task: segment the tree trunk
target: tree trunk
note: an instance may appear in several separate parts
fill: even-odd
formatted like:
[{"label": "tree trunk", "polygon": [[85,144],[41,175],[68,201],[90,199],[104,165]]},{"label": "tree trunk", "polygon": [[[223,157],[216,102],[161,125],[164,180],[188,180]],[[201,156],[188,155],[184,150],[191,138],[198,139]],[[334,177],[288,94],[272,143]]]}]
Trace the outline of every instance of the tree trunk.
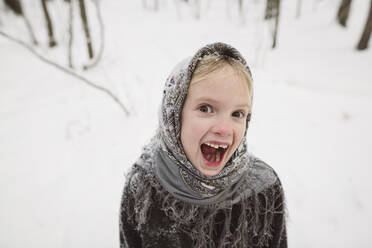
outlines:
[{"label": "tree trunk", "polygon": [[89,57],[91,60],[94,56],[92,44],[92,41],[90,36],[90,32],[88,24],[88,22],[85,5],[85,0],[79,0],[80,12],[83,25],[86,38],[88,51]]},{"label": "tree trunk", "polygon": [[270,19],[274,17],[273,11],[275,3],[273,2],[276,0],[267,0],[266,3],[265,15],[264,19],[266,20]]},{"label": "tree trunk", "polygon": [[48,33],[49,41],[49,47],[53,47],[57,45],[57,44],[54,37],[52,22],[50,18],[50,17],[47,6],[46,0],[41,0],[42,4],[42,6],[44,14],[47,24]]},{"label": "tree trunk", "polygon": [[4,0],[5,5],[13,11],[16,15],[21,16],[22,16],[24,20],[32,41],[36,46],[38,43],[37,41],[31,25],[28,19],[23,10],[21,1],[19,0]]},{"label": "tree trunk", "polygon": [[351,0],[342,0],[340,7],[339,6],[337,17],[339,24],[343,26],[344,27],[346,27],[346,25],[350,10]]},{"label": "tree trunk", "polygon": [[238,2],[239,8],[239,12],[241,20],[244,21],[245,17],[244,19],[244,9],[243,0],[239,0]]},{"label": "tree trunk", "polygon": [[273,41],[272,48],[274,49],[276,47],[277,43],[277,39],[279,23],[280,11],[280,0],[274,0],[275,4],[275,6],[274,10],[276,10],[275,13],[275,25],[273,37]]},{"label": "tree trunk", "polygon": [[94,60],[92,60],[92,63],[84,65],[83,68],[85,70],[89,69],[98,64],[102,56],[104,49],[105,44],[104,46],[105,41],[104,36],[105,31],[104,26],[103,19],[101,14],[100,1],[96,0],[95,0],[91,2],[95,5],[97,18],[99,22],[100,30],[100,38],[101,40],[98,52],[96,55]]},{"label": "tree trunk", "polygon": [[239,0],[238,2],[239,8],[240,13],[243,12],[243,0]]},{"label": "tree trunk", "polygon": [[301,14],[302,0],[297,0],[296,16],[296,18],[299,18]]},{"label": "tree trunk", "polygon": [[38,45],[38,42],[35,35],[32,27],[27,17],[24,14],[23,18],[25,22],[26,26],[28,30],[32,41],[34,45]]},{"label": "tree trunk", "polygon": [[72,47],[73,41],[73,17],[74,19],[73,10],[74,10],[73,5],[73,1],[69,1],[69,35],[68,52],[68,59],[69,67],[72,68],[73,68]]},{"label": "tree trunk", "polygon": [[194,15],[196,19],[200,19],[201,13],[201,4],[200,0],[195,0],[191,2],[192,3],[189,3],[193,5],[191,6],[194,11]]},{"label": "tree trunk", "polygon": [[362,36],[358,44],[357,49],[359,50],[363,50],[367,49],[369,40],[371,35],[372,29],[372,0],[371,1],[370,8],[368,17],[367,18],[367,19],[364,30],[362,34]]},{"label": "tree trunk", "polygon": [[23,11],[22,6],[20,0],[4,0],[5,5],[13,11],[16,15],[20,15],[23,16]]}]

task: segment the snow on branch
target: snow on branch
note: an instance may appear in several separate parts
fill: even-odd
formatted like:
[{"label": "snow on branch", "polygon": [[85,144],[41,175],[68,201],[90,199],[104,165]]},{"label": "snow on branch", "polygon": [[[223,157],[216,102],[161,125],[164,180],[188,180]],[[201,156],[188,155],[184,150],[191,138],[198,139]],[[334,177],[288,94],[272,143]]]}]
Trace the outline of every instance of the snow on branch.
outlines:
[{"label": "snow on branch", "polygon": [[89,86],[100,91],[101,91],[106,94],[114,100],[124,112],[128,117],[129,115],[129,111],[119,99],[116,95],[115,95],[109,90],[97,84],[92,82],[86,78],[73,71],[58,64],[52,61],[51,61],[38,53],[35,49],[26,43],[5,33],[2,31],[0,31],[0,35],[10,40],[19,44],[30,51],[33,54],[41,60],[46,63],[53,66],[66,73],[76,78],[85,83]]}]

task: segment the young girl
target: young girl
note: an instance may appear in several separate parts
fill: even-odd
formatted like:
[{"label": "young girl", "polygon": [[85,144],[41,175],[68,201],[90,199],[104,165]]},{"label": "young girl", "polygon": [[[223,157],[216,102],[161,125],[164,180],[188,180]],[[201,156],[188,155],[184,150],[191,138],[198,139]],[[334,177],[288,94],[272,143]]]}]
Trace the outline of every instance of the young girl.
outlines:
[{"label": "young girl", "polygon": [[121,204],[120,229],[120,239],[121,247],[157,247],[162,248],[173,247],[177,248],[206,247],[287,247],[283,190],[279,179],[273,169],[261,160],[248,153],[246,143],[246,134],[251,115],[252,101],[252,76],[245,60],[236,49],[224,43],[214,43],[201,48],[192,58],[184,60],[173,71],[166,82],[162,101],[158,131],[131,169],[126,181]]}]

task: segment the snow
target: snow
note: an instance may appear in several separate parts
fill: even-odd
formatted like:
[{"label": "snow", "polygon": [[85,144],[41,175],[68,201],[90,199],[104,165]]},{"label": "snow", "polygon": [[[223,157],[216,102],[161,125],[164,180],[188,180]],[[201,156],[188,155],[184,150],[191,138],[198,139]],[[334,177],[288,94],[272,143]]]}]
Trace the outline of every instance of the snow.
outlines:
[{"label": "snow", "polygon": [[[158,12],[143,8],[141,1],[101,1],[102,13],[105,23],[105,52],[99,66],[87,72],[77,71],[86,77],[114,92],[132,113],[129,117],[105,94],[46,64],[17,44],[0,37],[0,243],[0,247],[118,247],[118,221],[120,200],[125,174],[140,153],[142,146],[148,142],[157,127],[157,112],[161,97],[162,85],[175,64],[207,43],[218,41],[229,43],[242,52],[251,66],[255,81],[254,106],[248,137],[250,150],[270,164],[279,174],[287,193],[289,247],[370,247],[372,241],[369,234],[372,204],[368,196],[372,194],[371,172],[372,122],[372,49],[360,52],[355,49],[367,15],[370,1],[354,0],[347,29],[341,28],[334,20],[339,1],[303,1],[301,18],[295,19],[295,0],[283,1],[278,48],[271,51],[270,27],[262,21],[263,1],[247,0],[245,20],[238,18],[236,1],[202,1],[201,19],[196,20],[191,9],[183,2],[161,0]],[[56,33],[60,46],[53,50],[46,49],[46,34],[37,4],[25,0],[36,35],[42,44],[37,50],[52,60],[67,66],[66,50],[67,44],[66,25],[68,9],[62,2],[48,3],[56,9],[50,14],[58,20]],[[29,38],[22,22],[10,13],[1,15],[1,29],[29,43]],[[83,37],[77,37],[81,29],[77,13],[74,20],[76,25],[75,64],[79,69],[87,60]],[[88,3],[92,27],[97,27],[94,6]],[[99,31],[95,31],[92,36],[98,41]]]}]

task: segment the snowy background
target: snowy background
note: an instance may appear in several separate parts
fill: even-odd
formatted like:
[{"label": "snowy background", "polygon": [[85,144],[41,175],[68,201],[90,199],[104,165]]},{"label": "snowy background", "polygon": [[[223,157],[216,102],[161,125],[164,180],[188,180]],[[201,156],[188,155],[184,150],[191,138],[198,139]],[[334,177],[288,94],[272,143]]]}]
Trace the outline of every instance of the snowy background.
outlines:
[{"label": "snowy background", "polygon": [[[198,49],[208,43],[220,41],[233,45],[245,56],[253,71],[255,83],[254,109],[248,136],[250,150],[275,168],[281,178],[287,196],[289,247],[371,247],[372,199],[372,131],[372,49],[360,52],[355,49],[365,23],[370,0],[354,0],[347,29],[340,27],[335,20],[339,0],[319,0],[303,1],[301,17],[296,19],[296,0],[283,0],[277,50],[271,50],[270,25],[262,21],[265,1],[247,0],[244,20],[238,16],[237,1],[214,0],[202,1],[201,19],[196,19],[190,6],[174,0],[161,0],[158,11],[142,8],[142,1],[100,1],[105,27],[105,50],[100,64],[92,70],[79,73],[114,92],[131,112],[129,117],[105,94],[43,62],[25,48],[0,36],[0,248],[33,247],[118,247],[118,221],[121,193],[124,182],[124,174],[139,155],[142,147],[151,137],[157,125],[157,115],[163,83],[174,65],[183,58],[191,55]],[[51,14],[55,21],[58,47],[52,50],[47,48],[47,37],[39,1],[24,1],[37,36],[41,44],[37,50],[40,54],[67,67],[66,51],[67,41],[66,27],[68,7],[61,1],[49,2]],[[0,29],[30,43],[23,21],[9,13],[2,13]],[[86,58],[84,39],[76,37],[74,55],[76,66],[82,65]],[[94,6],[86,2],[92,27],[97,27]],[[97,28],[93,33],[95,40],[99,43]],[[82,31],[76,16],[77,33]]]}]

